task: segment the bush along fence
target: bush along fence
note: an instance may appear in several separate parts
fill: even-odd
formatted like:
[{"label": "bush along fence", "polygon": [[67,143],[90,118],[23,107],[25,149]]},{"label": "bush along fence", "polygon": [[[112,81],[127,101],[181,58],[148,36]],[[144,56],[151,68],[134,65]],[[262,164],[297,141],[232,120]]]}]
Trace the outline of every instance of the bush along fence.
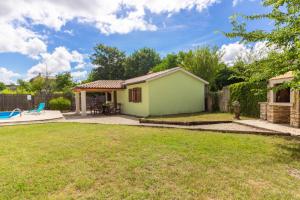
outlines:
[{"label": "bush along fence", "polygon": [[267,97],[267,93],[266,92],[262,92],[258,93],[256,90],[257,88],[264,89],[262,88],[267,88],[267,86],[263,84],[259,86],[252,83],[245,82],[241,82],[239,83],[233,84],[229,86],[230,94],[230,100],[229,105],[230,105],[235,101],[239,101],[242,115],[254,117],[259,117],[260,113],[259,106],[258,102],[265,102]]},{"label": "bush along fence", "polygon": [[245,116],[255,117],[259,117],[260,113],[259,108],[259,102],[265,102],[267,96],[266,92],[257,93],[256,89],[259,88],[263,89],[267,86],[263,84],[259,86],[251,83],[243,82],[233,84],[227,87],[224,87],[221,91],[215,92],[206,92],[206,110],[210,112],[218,111],[223,112],[232,112],[232,102],[239,101],[241,109],[241,114]]}]

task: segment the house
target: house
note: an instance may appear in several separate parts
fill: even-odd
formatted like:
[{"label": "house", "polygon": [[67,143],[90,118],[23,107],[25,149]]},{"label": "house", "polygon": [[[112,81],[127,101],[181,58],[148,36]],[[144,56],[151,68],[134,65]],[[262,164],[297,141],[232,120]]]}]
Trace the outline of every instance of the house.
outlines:
[{"label": "house", "polygon": [[50,76],[46,75],[48,76],[42,75],[40,72],[38,75],[30,79],[29,82],[33,82],[35,80],[39,78],[47,79],[52,82],[56,81],[56,77],[54,76]]},{"label": "house", "polygon": [[[289,124],[294,127],[300,127],[300,94],[298,90],[293,90],[289,88],[285,88],[277,91],[271,89],[268,92],[267,98],[267,102],[260,102],[260,117],[262,120],[266,120],[270,122],[275,123]],[[268,82],[268,87],[271,88],[278,86],[286,82],[288,82],[294,79],[293,71],[292,73],[291,71],[276,77],[271,78]]]},{"label": "house", "polygon": [[105,93],[107,101],[111,102],[116,106],[119,102],[121,105],[121,113],[131,115],[144,117],[149,116],[167,115],[171,114],[188,113],[200,112],[205,110],[205,86],[208,82],[179,67],[174,68],[159,72],[154,73],[150,73],[146,75],[126,80],[101,80],[80,85],[74,88],[76,103],[76,112],[80,114],[80,98],[81,100],[81,114],[86,116],[86,93],[89,92]]}]

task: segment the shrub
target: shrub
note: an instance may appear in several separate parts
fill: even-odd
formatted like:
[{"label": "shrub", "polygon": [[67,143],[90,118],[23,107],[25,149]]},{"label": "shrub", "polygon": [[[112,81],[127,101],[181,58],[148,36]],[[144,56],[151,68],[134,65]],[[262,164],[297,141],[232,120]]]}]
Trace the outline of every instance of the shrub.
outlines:
[{"label": "shrub", "polygon": [[49,106],[51,110],[59,110],[61,111],[66,110],[70,110],[71,106],[71,101],[68,99],[62,97],[58,97],[58,98],[51,99],[49,102]]},{"label": "shrub", "polygon": [[[245,82],[239,82],[241,83],[236,83],[229,86],[230,92],[230,107],[234,101],[239,101],[241,108],[241,113],[242,115],[254,117],[258,117],[260,112],[258,103],[266,101],[267,95],[267,86],[265,83],[257,84]],[[263,92],[257,92],[257,89],[264,89]]]}]

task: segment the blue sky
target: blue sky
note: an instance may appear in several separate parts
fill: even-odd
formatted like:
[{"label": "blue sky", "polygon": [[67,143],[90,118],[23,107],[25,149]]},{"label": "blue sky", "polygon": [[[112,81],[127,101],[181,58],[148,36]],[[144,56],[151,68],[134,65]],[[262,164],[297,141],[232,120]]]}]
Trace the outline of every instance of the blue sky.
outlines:
[{"label": "blue sky", "polygon": [[[66,71],[72,71],[75,80],[83,80],[92,68],[88,58],[97,42],[117,47],[129,54],[135,50],[144,47],[150,47],[155,49],[163,56],[168,53],[186,50],[205,45],[216,46],[228,52],[225,61],[229,62],[243,50],[247,50],[246,46],[235,43],[239,40],[230,40],[221,34],[220,31],[231,31],[231,25],[228,18],[235,13],[249,14],[266,12],[266,8],[262,7],[260,0],[184,0],[176,2],[170,0],[166,0],[166,5],[154,4],[131,3],[120,6],[112,4],[106,8],[107,1],[96,0],[99,7],[86,5],[86,1],[78,0],[74,1],[72,6],[69,1],[63,0],[58,4],[49,3],[41,4],[37,1],[31,0],[20,5],[20,9],[13,7],[14,3],[0,3],[0,8],[8,12],[0,13],[0,37],[0,80],[7,83],[15,81],[19,78],[27,79],[40,72],[45,72],[45,65],[53,75]],[[264,28],[271,26],[268,22],[256,22],[250,24],[249,29]]]}]

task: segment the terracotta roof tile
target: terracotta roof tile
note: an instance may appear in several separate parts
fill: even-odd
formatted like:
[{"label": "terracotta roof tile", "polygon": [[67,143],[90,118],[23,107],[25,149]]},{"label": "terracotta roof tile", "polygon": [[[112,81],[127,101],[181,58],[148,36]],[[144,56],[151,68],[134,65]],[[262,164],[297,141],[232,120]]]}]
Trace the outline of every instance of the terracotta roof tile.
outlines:
[{"label": "terracotta roof tile", "polygon": [[76,87],[77,88],[95,89],[119,89],[123,88],[123,80],[97,80],[99,81],[89,82],[91,83],[82,84]]}]

